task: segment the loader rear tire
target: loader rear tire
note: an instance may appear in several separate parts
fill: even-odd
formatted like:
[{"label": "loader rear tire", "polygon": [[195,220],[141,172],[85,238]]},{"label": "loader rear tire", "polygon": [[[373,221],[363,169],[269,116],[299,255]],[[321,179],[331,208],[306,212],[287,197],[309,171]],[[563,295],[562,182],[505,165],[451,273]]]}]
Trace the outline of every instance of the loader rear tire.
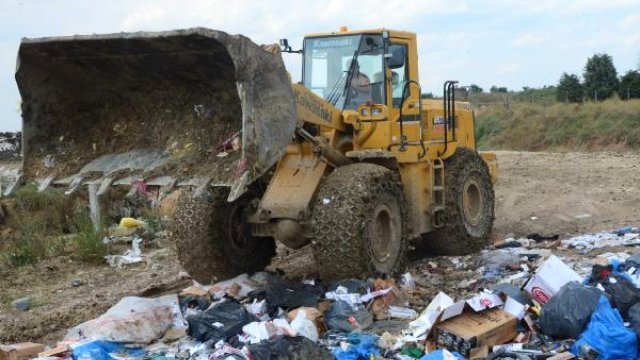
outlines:
[{"label": "loader rear tire", "polygon": [[381,166],[364,163],[358,163],[338,168],[326,178],[320,188],[314,204],[311,232],[314,255],[320,276],[324,280],[366,276],[372,274],[391,274],[399,272],[404,264],[407,248],[404,219],[405,215],[401,184],[397,173]]},{"label": "loader rear tire", "polygon": [[427,235],[425,244],[430,253],[438,255],[465,255],[479,251],[487,245],[494,220],[494,193],[490,173],[487,165],[476,151],[466,148],[458,148],[452,157],[445,161],[445,197],[444,226]]},{"label": "loader rear tire", "polygon": [[206,284],[236,276],[245,272],[250,273],[261,270],[268,265],[275,253],[275,241],[271,238],[260,238],[252,237],[250,233],[250,226],[246,221],[247,200],[242,198],[231,203],[226,202],[226,194],[216,194],[211,204],[201,202],[193,199],[191,192],[183,191],[178,198],[173,224],[173,234],[176,244],[177,254],[182,267],[189,273],[192,278],[201,283]]}]

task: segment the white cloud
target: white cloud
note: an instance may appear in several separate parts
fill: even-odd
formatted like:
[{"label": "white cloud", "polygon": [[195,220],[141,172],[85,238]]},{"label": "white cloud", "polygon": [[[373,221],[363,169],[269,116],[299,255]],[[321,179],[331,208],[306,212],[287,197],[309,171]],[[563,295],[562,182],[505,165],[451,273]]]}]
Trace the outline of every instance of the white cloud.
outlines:
[{"label": "white cloud", "polygon": [[586,13],[597,13],[603,11],[617,10],[638,7],[638,0],[567,0],[563,1],[553,0],[495,0],[482,5],[487,12],[494,13],[500,11],[510,14],[518,14],[541,15],[547,17],[565,17],[579,15]]},{"label": "white cloud", "polygon": [[515,47],[520,47],[538,44],[542,43],[545,39],[540,35],[534,32],[526,32],[515,39],[511,44]]},{"label": "white cloud", "polygon": [[636,48],[634,49],[640,48],[640,32],[636,32],[636,33],[626,35],[624,39],[624,42],[626,46]]},{"label": "white cloud", "polygon": [[640,13],[636,13],[634,14],[628,15],[623,18],[620,22],[620,26],[621,30],[629,30],[629,28],[638,28],[638,27],[640,23]]},{"label": "white cloud", "polygon": [[159,23],[164,22],[167,16],[167,12],[165,8],[154,6],[146,2],[145,5],[125,18],[122,23],[122,27],[123,31],[127,31],[143,29],[155,23]]},{"label": "white cloud", "polygon": [[503,63],[498,67],[498,71],[500,74],[509,75],[516,73],[520,68],[520,66],[517,62],[513,61],[508,61]]},{"label": "white cloud", "polygon": [[[0,130],[19,127],[19,118],[14,109],[19,96],[13,77],[17,48],[21,36],[32,37],[145,30],[156,31],[201,26],[247,36],[258,43],[273,43],[282,37],[288,37],[292,46],[298,49],[305,33],[335,31],[343,24],[354,30],[383,27],[417,32],[421,81],[424,90],[440,94],[443,80],[457,79],[466,84],[475,83],[485,88],[498,84],[516,89],[525,86],[541,86],[555,83],[562,72],[579,73],[587,57],[596,52],[606,52],[612,55],[620,72],[637,67],[638,61],[640,10],[640,0],[496,0],[488,2],[469,0],[440,0],[418,1],[394,0],[296,0],[275,0],[259,2],[248,0],[110,0],[108,5],[86,0],[0,0]],[[300,55],[284,55],[285,63],[294,81],[300,79]]]},{"label": "white cloud", "polygon": [[638,7],[638,0],[572,0],[564,7],[564,11],[567,13],[596,12],[603,11],[620,9],[624,9],[632,7]]}]

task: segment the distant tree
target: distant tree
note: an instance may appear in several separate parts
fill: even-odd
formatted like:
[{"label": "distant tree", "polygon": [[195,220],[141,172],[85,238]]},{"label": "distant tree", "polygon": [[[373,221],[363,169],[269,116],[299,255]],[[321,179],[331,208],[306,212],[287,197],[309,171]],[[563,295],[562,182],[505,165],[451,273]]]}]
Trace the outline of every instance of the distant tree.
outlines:
[{"label": "distant tree", "polygon": [[427,93],[422,93],[421,96],[422,99],[431,99],[435,98],[433,94],[434,93],[429,92]]},{"label": "distant tree", "polygon": [[612,57],[606,53],[604,54],[596,54],[588,59],[584,69],[584,88],[587,98],[601,101],[610,98],[619,87],[619,81],[617,76],[617,72],[613,64]]},{"label": "distant tree", "polygon": [[491,87],[490,90],[491,93],[507,93],[508,91],[509,90],[505,87],[498,87],[494,85],[494,86]]},{"label": "distant tree", "polygon": [[618,93],[621,99],[633,99],[640,98],[640,71],[635,70],[631,70],[621,77],[619,89]]},{"label": "distant tree", "polygon": [[483,88],[475,84],[471,84],[469,87],[469,92],[472,93],[481,93],[483,92]]},{"label": "distant tree", "polygon": [[556,89],[556,99],[559,101],[564,102],[566,101],[574,103],[578,103],[583,101],[584,90],[582,85],[579,80],[578,76],[574,74],[563,73],[559,81],[558,85]]},{"label": "distant tree", "polygon": [[469,88],[465,86],[461,87],[456,87],[455,90],[455,95],[456,99],[467,99],[470,93]]}]

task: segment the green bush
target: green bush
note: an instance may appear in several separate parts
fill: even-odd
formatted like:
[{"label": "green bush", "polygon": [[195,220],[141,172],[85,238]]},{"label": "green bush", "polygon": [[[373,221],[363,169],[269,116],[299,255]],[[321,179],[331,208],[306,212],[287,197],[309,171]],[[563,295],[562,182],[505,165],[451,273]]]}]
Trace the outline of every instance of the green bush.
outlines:
[{"label": "green bush", "polygon": [[36,263],[47,255],[47,242],[44,234],[46,228],[43,223],[34,218],[29,221],[25,221],[20,223],[16,236],[3,254],[3,261],[6,265],[13,266],[22,266]]},{"label": "green bush", "polygon": [[43,222],[46,231],[50,234],[57,234],[61,233],[66,224],[66,210],[65,195],[61,189],[50,188],[38,193],[36,184],[29,184],[18,189],[15,194],[15,215],[12,220],[14,227],[21,228],[22,224],[28,222],[32,222],[36,217],[38,222]]},{"label": "green bush", "polygon": [[108,245],[103,243],[103,239],[106,234],[105,227],[101,225],[97,228],[97,230],[89,216],[83,213],[77,213],[75,219],[74,224],[77,230],[77,234],[72,239],[74,246],[74,255],[80,260],[88,262],[99,262],[103,261],[104,256],[108,254],[109,249]]},{"label": "green bush", "polygon": [[58,189],[50,188],[38,193],[36,184],[32,184],[20,188],[15,193],[13,205],[8,217],[9,225],[16,229],[15,237],[8,239],[6,247],[1,257],[4,264],[10,266],[21,266],[35,263],[53,252],[60,252],[60,248],[53,249],[52,246],[58,246],[55,242],[50,242],[49,235],[57,236],[61,234],[64,226],[65,212],[65,200],[63,192]]}]

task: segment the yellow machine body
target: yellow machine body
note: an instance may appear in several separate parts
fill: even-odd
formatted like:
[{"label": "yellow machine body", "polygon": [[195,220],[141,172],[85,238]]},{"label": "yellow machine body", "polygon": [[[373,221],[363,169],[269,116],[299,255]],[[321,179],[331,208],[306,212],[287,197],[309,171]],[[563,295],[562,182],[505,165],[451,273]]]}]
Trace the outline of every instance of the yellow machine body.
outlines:
[{"label": "yellow machine body", "polygon": [[[316,136],[325,138],[331,148],[345,155],[355,162],[369,162],[395,169],[400,173],[406,204],[410,236],[414,238],[429,232],[439,225],[438,213],[444,209],[444,162],[460,147],[475,149],[474,114],[471,106],[468,102],[453,101],[450,111],[456,115],[449,124],[445,124],[445,105],[442,100],[422,99],[419,84],[417,43],[416,34],[408,32],[382,29],[310,34],[305,39],[334,37],[338,41],[347,35],[376,34],[383,35],[390,45],[402,45],[406,50],[406,61],[403,69],[405,76],[404,83],[409,85],[401,107],[398,101],[394,70],[384,65],[384,99],[380,102],[367,102],[354,109],[338,109],[303,84],[293,84],[299,120],[299,124],[306,124],[318,130]],[[274,236],[278,219],[292,219],[303,224],[308,217],[309,207],[322,177],[334,169],[330,162],[324,161],[312,144],[304,141],[289,146],[286,153],[279,163],[268,188],[261,200],[257,214],[253,221],[258,235]],[[494,183],[497,178],[497,163],[494,153],[482,153],[482,157],[487,164]],[[402,113],[403,122],[399,121]]]}]

